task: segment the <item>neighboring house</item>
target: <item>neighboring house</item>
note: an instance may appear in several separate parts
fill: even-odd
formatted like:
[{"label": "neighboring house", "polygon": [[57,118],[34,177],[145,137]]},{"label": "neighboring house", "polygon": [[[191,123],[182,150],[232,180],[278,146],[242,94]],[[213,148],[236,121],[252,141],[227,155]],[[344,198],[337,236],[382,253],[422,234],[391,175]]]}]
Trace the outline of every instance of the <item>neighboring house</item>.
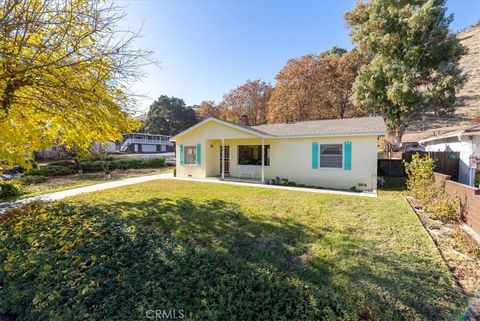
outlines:
[{"label": "neighboring house", "polygon": [[161,153],[169,151],[173,151],[173,145],[170,141],[171,136],[155,134],[143,133],[134,133],[125,135],[123,140],[120,144],[119,150],[122,152],[139,153]]},{"label": "neighboring house", "polygon": [[473,186],[475,177],[476,165],[475,159],[480,156],[480,125],[476,125],[467,128],[454,131],[437,136],[435,136],[421,140],[420,142],[426,149],[426,151],[451,151],[460,153],[459,171],[458,175],[460,183]]},{"label": "neighboring house", "polygon": [[248,126],[244,115],[242,126],[214,118],[208,118],[173,137],[172,141],[176,142],[176,173],[178,177],[205,178],[209,177],[255,179],[265,182],[276,177],[285,178],[296,183],[328,188],[370,190],[376,189],[377,175],[377,137],[385,134],[385,126],[382,117],[371,117],[270,124],[255,126]]}]

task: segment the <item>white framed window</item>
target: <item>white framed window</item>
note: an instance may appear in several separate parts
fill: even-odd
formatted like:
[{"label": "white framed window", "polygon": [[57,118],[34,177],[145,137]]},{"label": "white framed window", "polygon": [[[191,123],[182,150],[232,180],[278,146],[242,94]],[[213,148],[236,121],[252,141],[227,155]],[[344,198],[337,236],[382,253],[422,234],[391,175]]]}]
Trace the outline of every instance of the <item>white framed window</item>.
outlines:
[{"label": "white framed window", "polygon": [[189,165],[195,165],[196,163],[196,146],[184,146],[184,164]]},{"label": "white framed window", "polygon": [[343,144],[319,144],[319,168],[343,168]]}]

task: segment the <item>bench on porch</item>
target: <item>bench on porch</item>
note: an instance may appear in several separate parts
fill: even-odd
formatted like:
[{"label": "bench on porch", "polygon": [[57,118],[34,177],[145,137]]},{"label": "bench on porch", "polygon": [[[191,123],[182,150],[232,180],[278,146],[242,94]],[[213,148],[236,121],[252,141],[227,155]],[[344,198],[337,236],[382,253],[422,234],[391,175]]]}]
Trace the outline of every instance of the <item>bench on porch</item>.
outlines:
[{"label": "bench on porch", "polygon": [[242,174],[249,175],[251,175],[252,181],[254,178],[255,170],[256,170],[255,166],[242,166],[242,167],[238,174],[238,179],[241,179]]}]

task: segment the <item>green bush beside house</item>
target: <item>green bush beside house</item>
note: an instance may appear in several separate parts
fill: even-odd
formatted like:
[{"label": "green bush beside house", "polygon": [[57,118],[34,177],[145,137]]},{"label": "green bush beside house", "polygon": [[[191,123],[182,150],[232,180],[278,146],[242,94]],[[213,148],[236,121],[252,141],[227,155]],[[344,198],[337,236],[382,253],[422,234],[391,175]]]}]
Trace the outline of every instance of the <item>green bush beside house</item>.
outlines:
[{"label": "green bush beside house", "polygon": [[460,219],[460,208],[458,199],[452,199],[445,193],[444,182],[435,182],[433,173],[435,166],[434,160],[428,156],[424,157],[420,156],[418,153],[413,155],[411,163],[405,162],[405,170],[408,176],[407,187],[412,196],[416,198],[419,202],[428,212],[431,218],[446,221],[454,221]]}]

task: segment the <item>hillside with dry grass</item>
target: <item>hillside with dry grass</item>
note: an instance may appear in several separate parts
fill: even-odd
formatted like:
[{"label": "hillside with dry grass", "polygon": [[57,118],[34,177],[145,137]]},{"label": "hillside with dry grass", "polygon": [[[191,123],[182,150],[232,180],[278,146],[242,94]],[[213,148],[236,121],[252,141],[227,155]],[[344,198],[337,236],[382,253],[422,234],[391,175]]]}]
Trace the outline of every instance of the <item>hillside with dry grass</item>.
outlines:
[{"label": "hillside with dry grass", "polygon": [[441,133],[467,126],[471,123],[472,119],[480,116],[480,24],[459,33],[458,36],[462,44],[468,49],[468,53],[460,60],[460,65],[467,77],[467,81],[463,88],[459,91],[456,103],[456,111],[452,114],[441,116],[436,116],[432,113],[422,115],[417,117],[411,122],[403,139],[405,141],[412,141],[431,136],[436,132]]}]

